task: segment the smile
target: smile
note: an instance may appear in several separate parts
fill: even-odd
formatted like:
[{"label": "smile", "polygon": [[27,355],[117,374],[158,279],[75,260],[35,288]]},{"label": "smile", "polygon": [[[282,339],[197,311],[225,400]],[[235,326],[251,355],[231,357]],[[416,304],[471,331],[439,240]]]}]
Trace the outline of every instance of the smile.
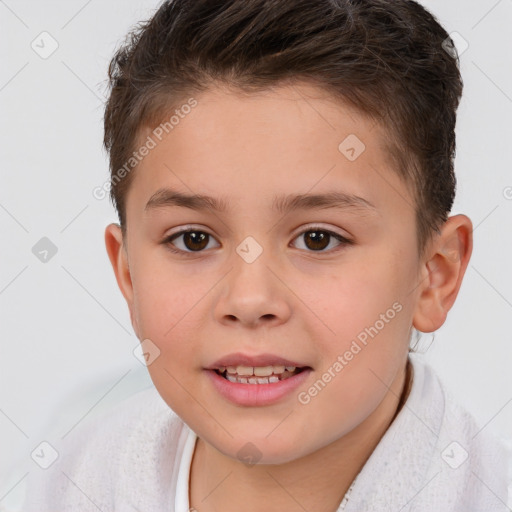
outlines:
[{"label": "smile", "polygon": [[243,366],[236,366],[222,367],[215,371],[221,376],[233,383],[260,385],[276,383],[287,379],[301,372],[305,368],[298,368],[294,366],[263,366],[259,367]]}]

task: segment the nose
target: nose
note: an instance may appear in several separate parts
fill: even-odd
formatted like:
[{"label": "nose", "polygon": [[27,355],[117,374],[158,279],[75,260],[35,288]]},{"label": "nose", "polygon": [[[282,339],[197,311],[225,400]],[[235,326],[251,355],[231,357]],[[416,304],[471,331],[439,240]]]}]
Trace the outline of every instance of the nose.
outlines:
[{"label": "nose", "polygon": [[276,326],[286,322],[289,318],[291,313],[290,297],[291,293],[283,282],[278,270],[270,265],[267,257],[263,254],[250,264],[236,254],[233,259],[233,266],[224,279],[215,307],[214,315],[217,321],[231,327],[238,324],[251,328],[255,328],[259,326]]}]

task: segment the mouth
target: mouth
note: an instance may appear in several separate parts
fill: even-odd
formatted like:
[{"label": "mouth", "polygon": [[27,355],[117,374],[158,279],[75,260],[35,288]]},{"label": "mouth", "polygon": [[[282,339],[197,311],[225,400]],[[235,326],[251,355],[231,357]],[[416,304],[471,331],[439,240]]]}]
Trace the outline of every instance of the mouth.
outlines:
[{"label": "mouth", "polygon": [[286,366],[282,365],[254,366],[240,366],[224,366],[212,370],[218,375],[233,383],[253,385],[261,385],[277,383],[290,378],[309,368],[309,367]]},{"label": "mouth", "polygon": [[298,361],[290,360],[275,354],[246,354],[239,352],[224,356],[204,369],[214,390],[224,399],[237,406],[251,407],[256,406],[268,406],[284,400],[293,399],[293,393],[306,382],[314,369]]}]

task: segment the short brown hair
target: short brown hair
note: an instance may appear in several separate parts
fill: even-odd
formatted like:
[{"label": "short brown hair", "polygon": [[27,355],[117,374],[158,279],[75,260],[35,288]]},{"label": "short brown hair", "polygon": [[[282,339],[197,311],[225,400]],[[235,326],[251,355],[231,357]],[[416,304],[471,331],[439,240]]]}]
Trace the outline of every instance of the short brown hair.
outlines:
[{"label": "short brown hair", "polygon": [[110,156],[111,185],[110,197],[117,210],[122,230],[126,233],[125,197],[133,176],[133,171],[114,181],[115,174],[132,155],[143,127],[155,127],[179,101],[193,93],[203,91],[216,82],[250,92],[262,90],[288,82],[307,82],[356,107],[358,111],[380,122],[386,130],[387,149],[396,170],[412,192],[415,202],[418,253],[422,254],[427,242],[446,220],[453,204],[456,181],[454,171],[456,113],[463,88],[458,59],[451,39],[435,17],[413,0],[166,0],[150,19],[135,26],[109,64],[110,95],[105,108],[104,125],[104,145]]}]

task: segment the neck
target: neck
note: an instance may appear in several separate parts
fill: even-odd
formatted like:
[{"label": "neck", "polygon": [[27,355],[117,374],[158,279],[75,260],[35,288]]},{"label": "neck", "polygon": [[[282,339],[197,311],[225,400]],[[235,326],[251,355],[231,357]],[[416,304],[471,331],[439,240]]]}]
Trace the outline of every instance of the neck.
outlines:
[{"label": "neck", "polygon": [[190,507],[201,512],[208,512],[222,510],[226,512],[242,510],[249,512],[284,509],[293,512],[312,510],[320,512],[335,512],[349,487],[406,401],[411,385],[412,375],[409,360],[406,367],[396,378],[382,402],[359,426],[334,442],[308,455],[281,465],[262,465],[247,466],[237,460],[227,457],[199,438],[197,441],[190,472]]}]

